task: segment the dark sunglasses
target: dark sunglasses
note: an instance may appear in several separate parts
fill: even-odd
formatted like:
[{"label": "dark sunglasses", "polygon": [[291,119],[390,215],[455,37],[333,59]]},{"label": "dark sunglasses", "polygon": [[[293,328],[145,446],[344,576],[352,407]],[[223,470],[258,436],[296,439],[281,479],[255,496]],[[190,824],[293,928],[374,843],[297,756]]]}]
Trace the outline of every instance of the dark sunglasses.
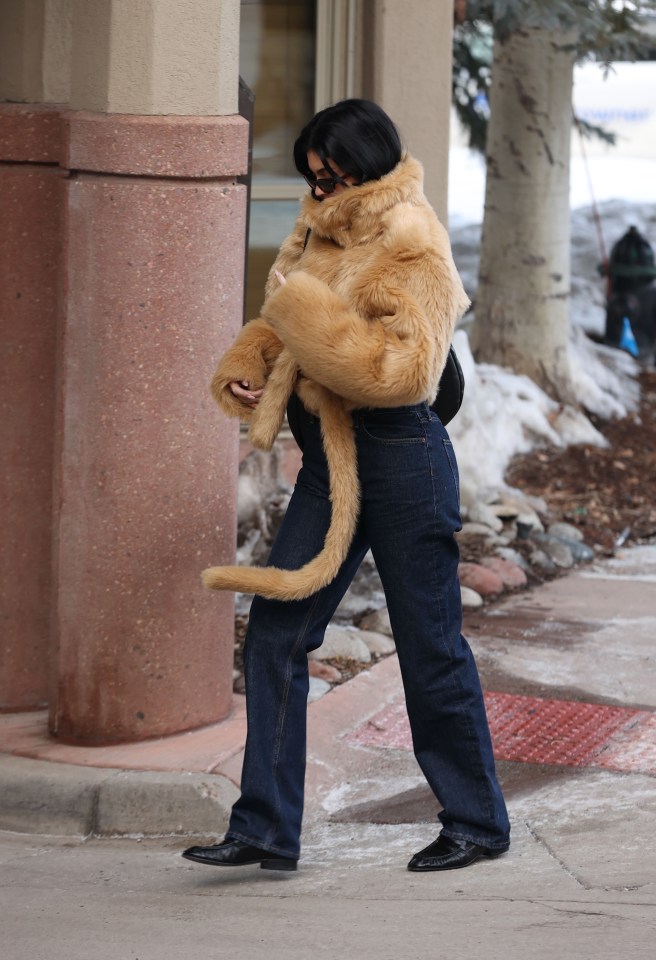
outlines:
[{"label": "dark sunglasses", "polygon": [[318,179],[308,175],[304,175],[304,178],[313,192],[317,187],[325,194],[332,194],[338,184],[342,184],[348,186],[347,182],[343,178],[336,174],[335,174],[330,178],[318,178]]}]

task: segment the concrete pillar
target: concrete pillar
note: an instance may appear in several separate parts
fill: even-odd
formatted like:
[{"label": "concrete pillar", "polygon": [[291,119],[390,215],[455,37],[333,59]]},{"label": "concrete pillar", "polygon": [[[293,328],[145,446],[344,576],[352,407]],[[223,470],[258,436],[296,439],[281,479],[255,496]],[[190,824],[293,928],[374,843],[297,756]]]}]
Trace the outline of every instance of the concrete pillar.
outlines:
[{"label": "concrete pillar", "polygon": [[61,152],[61,111],[55,101],[67,99],[67,50],[68,22],[64,0],[5,0],[0,6],[0,102],[0,118],[0,339],[3,348],[0,369],[0,514],[2,521],[0,547],[0,710],[25,710],[44,706],[48,695],[50,656],[52,488],[57,296],[60,263],[63,171],[56,165]]},{"label": "concrete pillar", "polygon": [[398,124],[407,148],[423,163],[425,170],[425,193],[443,222],[447,221],[449,127],[450,123],[453,16],[453,3],[449,0],[406,0],[395,3],[364,0],[364,43],[369,47],[363,74],[364,94],[379,103]]},{"label": "concrete pillar", "polygon": [[238,1],[74,0],[71,103],[62,165],[71,172],[67,187],[56,480],[55,611],[56,672],[50,714],[50,732],[72,743],[109,743],[163,735],[208,724],[224,717],[232,704],[233,598],[204,591],[199,572],[210,563],[228,562],[234,557],[238,429],[221,418],[207,387],[216,362],[241,326],[246,191],[235,179],[247,169],[247,123],[234,114],[237,102]]},{"label": "concrete pillar", "polygon": [[51,595],[51,563],[52,489],[57,290],[61,240],[62,171],[52,162],[58,156],[61,123],[58,110],[0,103],[0,271],[0,341],[3,347],[0,374],[0,515],[3,519],[0,540],[0,710],[20,710],[41,707],[47,702]]}]

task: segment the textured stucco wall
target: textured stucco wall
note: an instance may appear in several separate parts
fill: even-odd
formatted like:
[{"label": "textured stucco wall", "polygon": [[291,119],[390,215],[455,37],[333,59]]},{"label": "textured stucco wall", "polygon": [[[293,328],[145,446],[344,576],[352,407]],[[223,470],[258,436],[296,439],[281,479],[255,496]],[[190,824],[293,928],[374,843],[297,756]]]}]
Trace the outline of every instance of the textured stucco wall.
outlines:
[{"label": "textured stucco wall", "polygon": [[441,218],[446,222],[448,183],[448,159],[451,94],[452,35],[453,7],[451,3],[428,0],[406,0],[402,3],[381,3],[369,0],[365,13],[365,22],[372,26],[373,49],[368,52],[371,74],[369,95],[383,106],[399,126],[405,142],[411,152],[425,165],[425,193]]},{"label": "textured stucco wall", "polygon": [[70,0],[3,0],[0,4],[0,101],[45,103],[66,102],[69,94],[71,19]]},{"label": "textured stucco wall", "polygon": [[73,0],[73,55],[71,85],[71,105],[72,109],[123,114],[220,116],[237,113],[240,0],[117,0]]}]

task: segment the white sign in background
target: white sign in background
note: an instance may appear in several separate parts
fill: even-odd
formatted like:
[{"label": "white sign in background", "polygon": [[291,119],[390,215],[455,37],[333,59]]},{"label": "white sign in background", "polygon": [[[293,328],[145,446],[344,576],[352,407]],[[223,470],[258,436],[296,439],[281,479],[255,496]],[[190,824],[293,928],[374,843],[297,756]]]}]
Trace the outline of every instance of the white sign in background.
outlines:
[{"label": "white sign in background", "polygon": [[[598,64],[590,63],[576,67],[573,99],[574,109],[578,115],[592,123],[603,126],[616,134],[616,143],[613,147],[595,138],[584,140],[585,159],[582,153],[580,138],[574,126],[572,134],[572,156],[570,172],[570,204],[573,209],[590,205],[593,197],[598,203],[613,199],[632,202],[656,204],[656,61],[636,63],[617,62],[606,75]],[[483,215],[485,184],[485,166],[483,158],[466,147],[466,138],[454,117],[452,122],[449,173],[449,221],[451,229],[467,223],[481,223]]]},{"label": "white sign in background", "polygon": [[[575,114],[590,123],[602,126],[616,134],[616,146],[610,147],[597,139],[585,141],[585,153],[597,155],[630,157],[638,159],[656,159],[656,61],[634,63],[622,62],[614,64],[606,76],[599,65],[590,63],[575,67],[574,93],[573,97]],[[576,137],[573,143],[573,152],[580,152]]]}]

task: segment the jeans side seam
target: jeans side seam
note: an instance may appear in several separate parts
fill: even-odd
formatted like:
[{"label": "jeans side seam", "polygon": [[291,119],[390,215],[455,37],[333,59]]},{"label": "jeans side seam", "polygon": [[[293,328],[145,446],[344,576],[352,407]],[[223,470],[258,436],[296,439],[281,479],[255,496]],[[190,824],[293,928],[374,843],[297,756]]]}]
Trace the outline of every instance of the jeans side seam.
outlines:
[{"label": "jeans side seam", "polygon": [[274,836],[280,824],[281,818],[281,808],[280,791],[277,778],[277,770],[279,762],[289,695],[292,683],[292,663],[307,633],[308,626],[319,600],[319,593],[318,591],[308,611],[296,641],[287,658],[285,673],[285,684],[277,721],[277,733],[274,745],[272,761],[272,780],[275,790],[274,818],[266,839]]},{"label": "jeans side seam", "polygon": [[[477,775],[479,796],[487,809],[488,815],[493,820],[495,807],[491,788],[486,775],[478,736],[470,711],[463,708],[464,704],[462,687],[458,683],[454,671],[450,671],[449,677],[454,694],[458,696],[457,708],[462,717],[470,744],[474,747],[478,768]],[[434,579],[436,597],[440,614],[438,622],[441,642],[443,649],[448,649],[444,642],[443,624],[445,619],[441,593],[438,588],[439,584],[439,575],[437,569],[437,557],[435,557],[432,571]],[[429,464],[433,497],[433,508],[434,522],[438,524],[438,501],[435,488],[435,475],[431,458],[431,443],[426,445]],[[452,474],[453,468],[444,443],[445,454]],[[483,787],[484,797],[480,794]],[[484,780],[485,784],[480,783]]]}]

